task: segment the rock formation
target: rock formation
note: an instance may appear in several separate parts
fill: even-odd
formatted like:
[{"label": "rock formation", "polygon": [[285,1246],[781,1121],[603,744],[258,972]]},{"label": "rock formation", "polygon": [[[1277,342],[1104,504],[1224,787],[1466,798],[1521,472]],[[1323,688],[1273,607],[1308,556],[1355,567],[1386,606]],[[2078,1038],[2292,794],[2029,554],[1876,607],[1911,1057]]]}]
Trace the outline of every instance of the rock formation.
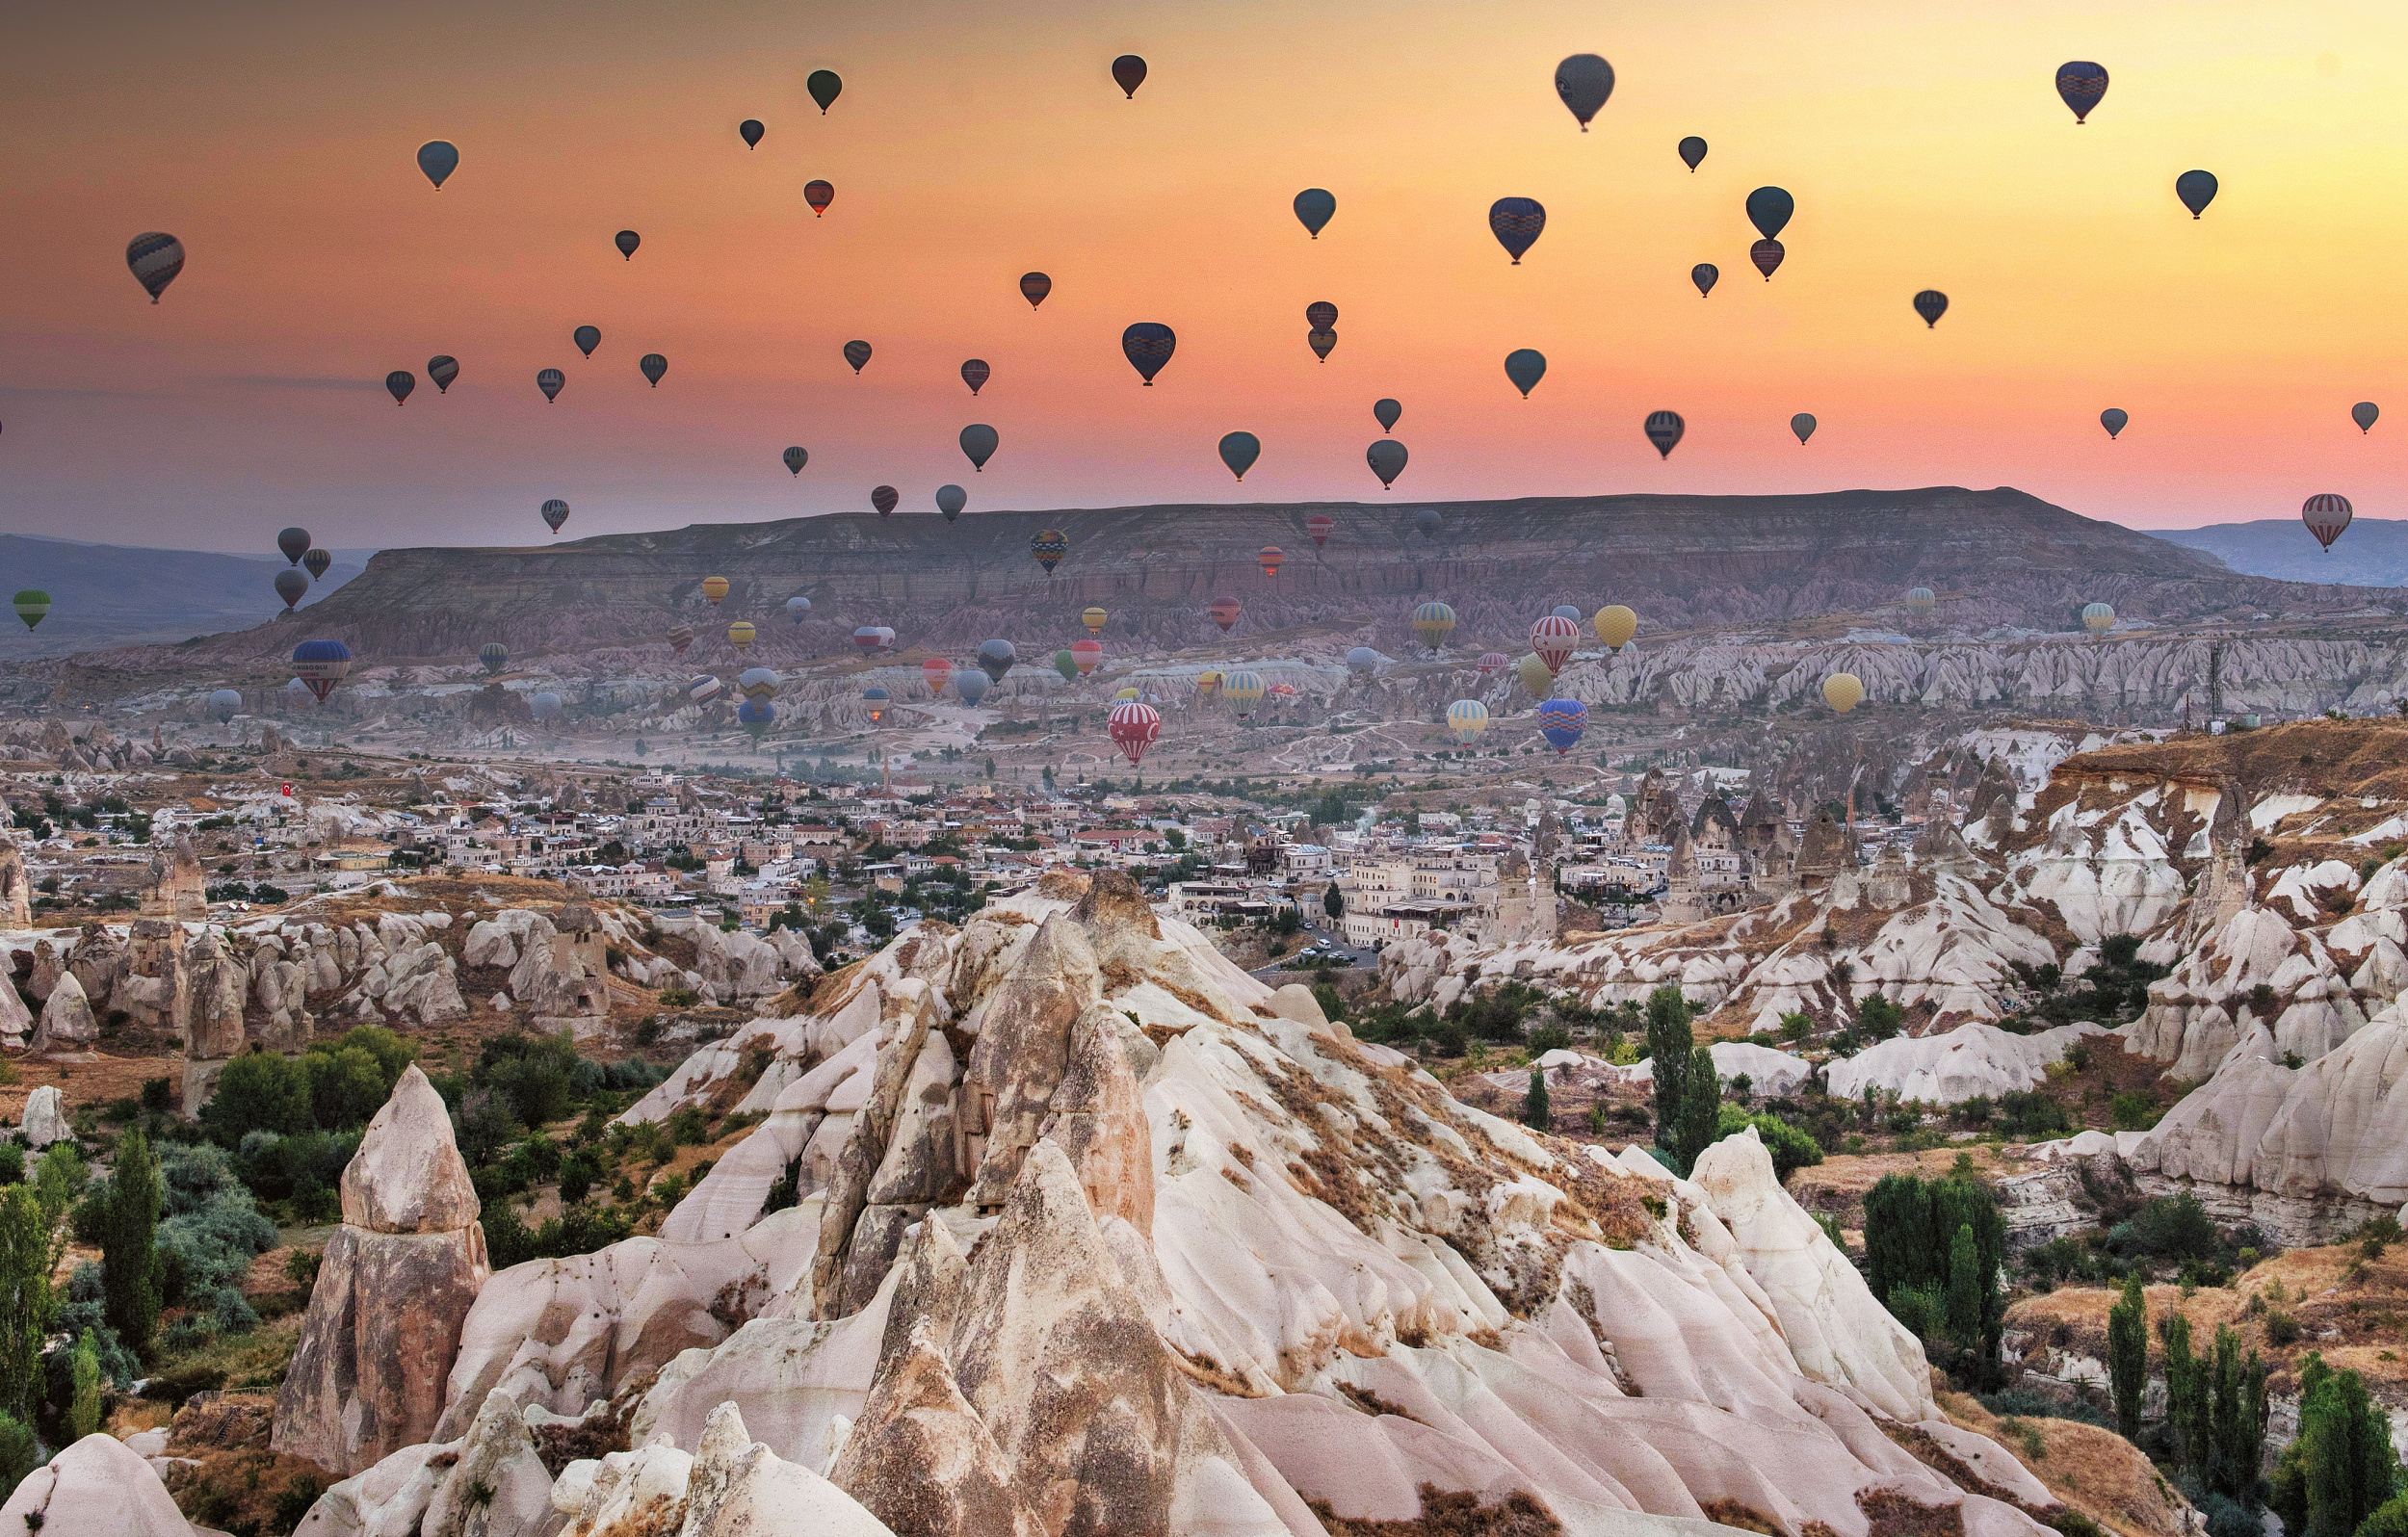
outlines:
[{"label": "rock formation", "polygon": [[0,1531],[39,1533],[43,1537],[195,1537],[195,1529],[182,1516],[158,1474],[135,1452],[106,1432],[93,1432],[54,1455],[47,1464],[28,1473],[0,1509]]},{"label": "rock formation", "polygon": [[204,921],[207,917],[204,876],[189,832],[178,831],[170,847],[155,847],[149,870],[149,882],[143,899],[143,911],[176,921]]},{"label": "rock formation", "polygon": [[54,1142],[72,1139],[72,1131],[65,1118],[63,1091],[57,1085],[45,1084],[33,1088],[29,1093],[22,1118],[21,1130],[29,1147],[37,1151],[44,1149]]},{"label": "rock formation", "polygon": [[88,1051],[99,1038],[99,1027],[92,1012],[83,986],[72,970],[62,973],[44,1003],[38,1028],[31,1043],[31,1050],[38,1054]]},{"label": "rock formation", "polygon": [[184,1114],[196,1115],[209,1097],[223,1064],[243,1049],[246,1035],[245,1007],[250,974],[213,930],[203,930],[185,951],[183,1012],[179,1023],[183,1048],[182,1103]]},{"label": "rock formation", "polygon": [[110,1008],[125,1012],[132,1026],[144,1030],[180,1031],[185,1024],[187,980],[183,963],[188,935],[181,923],[154,918],[137,918],[129,925],[123,967],[109,1000]]},{"label": "rock formation", "polygon": [[[1900,1100],[1935,1106],[1953,1105],[1977,1096],[1995,1100],[2007,1093],[2033,1088],[2045,1081],[2048,1065],[2060,1061],[2082,1038],[2107,1035],[2107,1028],[2093,1023],[2076,1023],[2025,1035],[2009,1033],[1985,1023],[1972,1023],[1943,1033],[1919,1037],[1896,1036],[1829,1065],[1825,1078],[1827,1092],[1836,1100],[1857,1101],[1869,1086],[1895,1093]],[[2112,1049],[2104,1041],[2097,1050]]]},{"label": "rock formation", "polygon": [[13,838],[0,832],[0,928],[22,930],[31,925],[31,885],[21,852]]}]

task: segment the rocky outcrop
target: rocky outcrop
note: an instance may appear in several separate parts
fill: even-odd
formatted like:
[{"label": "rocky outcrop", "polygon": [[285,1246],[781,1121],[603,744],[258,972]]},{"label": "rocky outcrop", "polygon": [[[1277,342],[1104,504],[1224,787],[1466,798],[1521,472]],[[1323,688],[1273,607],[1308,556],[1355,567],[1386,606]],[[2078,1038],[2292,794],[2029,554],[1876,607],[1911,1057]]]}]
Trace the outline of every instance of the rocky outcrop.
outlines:
[{"label": "rocky outcrop", "polygon": [[0,1047],[14,1050],[24,1049],[35,1027],[35,1020],[12,977],[0,974]]},{"label": "rocky outcrop", "polygon": [[1835,1099],[1855,1101],[1869,1086],[1896,1094],[1899,1100],[1936,1106],[1954,1105],[1975,1097],[1997,1099],[2004,1094],[2033,1088],[2045,1081],[2048,1066],[2060,1061],[2084,1038],[2110,1034],[2105,1027],[2084,1021],[2020,1036],[1986,1024],[1970,1024],[1943,1033],[1918,1037],[1897,1036],[1829,1064],[1825,1074],[1826,1091]]},{"label": "rocky outcrop", "polygon": [[985,1010],[982,1029],[972,1051],[964,1089],[970,1115],[969,1139],[977,1155],[973,1203],[986,1210],[1000,1209],[1017,1179],[1021,1162],[1037,1139],[1055,1091],[1067,1069],[1072,1025],[1102,994],[1102,977],[1092,947],[1075,920],[1065,913],[1049,916]]},{"label": "rocky outcrop", "polygon": [[39,1533],[43,1537],[195,1537],[195,1528],[183,1518],[160,1478],[140,1455],[104,1431],[79,1440],[26,1475],[0,1509],[0,1531]]},{"label": "rocky outcrop", "polygon": [[205,929],[192,941],[186,951],[183,1016],[180,1022],[183,1049],[182,1095],[184,1114],[196,1115],[209,1097],[225,1063],[244,1049],[246,1034],[246,999],[249,978],[248,968],[230,953],[215,932]]},{"label": "rocky outcrop", "polygon": [[341,1182],[343,1224],[327,1247],[290,1369],[278,1394],[272,1446],[347,1476],[401,1448],[429,1440],[444,1408],[444,1388],[469,1310],[488,1273],[477,1196],[454,1141],[446,1106],[414,1064],[405,1070],[390,1099],[372,1120]]},{"label": "rocky outcrop", "polygon": [[99,1038],[99,1026],[92,1014],[82,983],[71,970],[60,975],[45,1003],[30,1049],[38,1054],[88,1051]]},{"label": "rocky outcrop", "polygon": [[13,838],[0,832],[0,928],[21,930],[31,926],[31,886],[22,854]]},{"label": "rocky outcrop", "polygon": [[941,1345],[951,1324],[923,1318],[886,1358],[873,1391],[831,1472],[832,1479],[902,1537],[1048,1537],[1047,1529],[1013,1487],[1010,1464],[960,1390]]},{"label": "rocky outcrop", "polygon": [[73,1134],[65,1117],[63,1092],[57,1085],[46,1084],[34,1087],[28,1095],[21,1124],[22,1133],[29,1147],[39,1151],[55,1142],[71,1139]]}]

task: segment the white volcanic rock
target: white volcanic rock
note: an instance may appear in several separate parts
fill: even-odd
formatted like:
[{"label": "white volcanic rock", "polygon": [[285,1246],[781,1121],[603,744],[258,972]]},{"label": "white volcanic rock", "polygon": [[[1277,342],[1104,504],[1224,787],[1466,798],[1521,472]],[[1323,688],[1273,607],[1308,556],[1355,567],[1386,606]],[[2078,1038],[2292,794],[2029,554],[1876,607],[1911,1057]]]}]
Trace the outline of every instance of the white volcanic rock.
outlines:
[{"label": "white volcanic rock", "polygon": [[98,1038],[99,1027],[91,1010],[84,985],[72,970],[62,973],[45,1002],[31,1046],[35,1053],[88,1050]]},{"label": "white volcanic rock", "polygon": [[0,1045],[15,1048],[23,1047],[35,1025],[33,1014],[10,978],[0,978],[6,985],[0,985]]},{"label": "white volcanic rock", "polygon": [[[2197,1081],[2211,1074],[2254,1022],[2268,1025],[2280,1049],[2312,1060],[2344,1040],[2366,1022],[2332,953],[2314,932],[2297,930],[2270,906],[2245,906],[2149,990],[2149,1005],[2128,1034],[2125,1049],[2168,1064],[2169,1075]],[[2265,1013],[2254,999],[2259,987],[2267,989],[2272,1010]]]},{"label": "white volcanic rock", "polygon": [[38,1530],[46,1537],[195,1537],[195,1530],[181,1514],[159,1477],[141,1456],[105,1432],[93,1432],[61,1450],[45,1465],[28,1473],[0,1508],[0,1530],[31,1533]]},{"label": "white volcanic rock", "polygon": [[[671,1242],[705,1242],[741,1233],[758,1217],[770,1191],[796,1163],[798,1200],[824,1186],[842,1139],[832,1135],[816,1162],[805,1158],[829,1112],[829,1101],[838,1090],[874,1073],[879,1037],[874,1032],[860,1036],[781,1091],[765,1121],[717,1163],[663,1221],[658,1237]],[[836,1118],[849,1133],[851,1118],[840,1113]]]},{"label": "white volcanic rock", "polygon": [[[29,1094],[22,1118],[21,1129],[28,1146],[39,1151],[57,1141],[72,1139],[73,1133],[65,1116],[63,1091],[56,1085],[45,1084],[35,1087]],[[6,991],[5,984],[0,984],[0,991]]]},{"label": "white volcanic rock", "polygon": [[2174,913],[2186,895],[2185,875],[2173,863],[2163,838],[2147,817],[2161,793],[2154,788],[2112,810],[2085,810],[2081,799],[2069,800],[2053,814],[2046,845],[2010,858],[2009,868],[2028,898],[2053,902],[2068,927],[2085,944],[2094,946],[2118,934],[2147,934]]},{"label": "white volcanic rock", "polygon": [[538,1454],[517,1403],[499,1394],[487,1401],[458,1446],[455,1462],[433,1489],[418,1529],[421,1537],[541,1537],[559,1524],[552,1503],[553,1480]]},{"label": "white volcanic rock", "polygon": [[753,1441],[736,1405],[729,1403],[715,1408],[698,1442],[689,1481],[680,1537],[897,1537],[890,1527],[868,1513],[846,1493],[809,1468],[782,1460],[765,1445]]},{"label": "white volcanic rock", "polygon": [[663,1434],[633,1450],[567,1464],[554,1484],[553,1507],[572,1518],[560,1537],[658,1537],[678,1529],[694,1459]]},{"label": "white volcanic rock", "polygon": [[1868,1085],[1896,1092],[1900,1100],[1950,1106],[1979,1095],[1995,1099],[2008,1092],[2029,1089],[2044,1081],[2048,1065],[2062,1060],[2078,1041],[2112,1033],[2095,1023],[2079,1022],[2028,1035],[2017,1035],[1985,1024],[1970,1024],[1937,1035],[1892,1037],[1851,1056],[1830,1062],[1825,1074],[1826,1090],[1834,1099],[1858,1100]]}]

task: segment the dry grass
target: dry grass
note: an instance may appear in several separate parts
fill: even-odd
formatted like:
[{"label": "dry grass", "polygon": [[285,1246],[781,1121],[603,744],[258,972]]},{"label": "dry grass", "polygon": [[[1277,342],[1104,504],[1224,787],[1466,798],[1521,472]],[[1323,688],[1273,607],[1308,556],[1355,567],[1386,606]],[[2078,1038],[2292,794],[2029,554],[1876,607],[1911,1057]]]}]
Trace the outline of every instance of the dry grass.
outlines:
[{"label": "dry grass", "polygon": [[2191,1507],[2163,1479],[2138,1449],[2108,1429],[2062,1419],[2023,1419],[2002,1421],[1969,1394],[1942,1392],[1936,1397],[1950,1422],[1987,1437],[2006,1448],[2064,1503],[2124,1537],[2183,1537]]},{"label": "dry grass", "polygon": [[1516,1490],[1497,1504],[1482,1504],[1472,1492],[1443,1492],[1426,1483],[1420,1487],[1423,1513],[1413,1521],[1386,1521],[1348,1518],[1335,1515],[1325,1499],[1306,1502],[1331,1537],[1558,1537],[1563,1528],[1554,1515],[1529,1494]]}]

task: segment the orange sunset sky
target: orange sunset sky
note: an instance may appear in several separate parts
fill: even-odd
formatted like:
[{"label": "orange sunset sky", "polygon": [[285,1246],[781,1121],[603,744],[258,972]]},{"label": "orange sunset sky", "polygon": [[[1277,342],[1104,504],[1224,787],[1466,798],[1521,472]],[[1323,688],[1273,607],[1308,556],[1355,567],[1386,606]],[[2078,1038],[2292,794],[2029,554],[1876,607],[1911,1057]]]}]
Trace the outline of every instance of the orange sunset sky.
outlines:
[{"label": "orange sunset sky", "polygon": [[[1298,0],[1237,4],[232,3],[51,6],[11,20],[1,107],[12,177],[0,222],[0,530],[118,542],[261,550],[295,521],[329,547],[542,541],[541,500],[572,503],[567,535],[860,509],[882,482],[923,512],[940,482],[962,482],[982,508],[1382,497],[1363,459],[1376,397],[1399,397],[1411,458],[1395,499],[2012,483],[2082,512],[2147,528],[2292,515],[2310,492],[2343,491],[2364,517],[2401,517],[2408,464],[2400,254],[2408,227],[2408,9],[2395,4],[1585,4]],[[1749,267],[1745,194],[1768,182],[1795,195],[1786,263],[1768,285]],[[1618,87],[1586,136],[1554,95],[1554,65],[1575,51],[1607,56]],[[180,236],[190,263],[155,309],[122,265],[124,242],[145,229]],[[1518,268],[1486,229],[1488,203],[1513,194],[1543,201],[1549,227]],[[1177,329],[1178,355],[1147,390],[1119,354],[1122,326],[1150,319]],[[2066,59],[2105,63],[2113,85],[2081,128],[2051,86]],[[1233,428],[1263,438],[1262,462],[1236,485],[1214,452]],[[1289,210],[1306,186],[1334,192],[1338,216],[1315,242]],[[1526,403],[1501,369],[1515,347],[1545,352],[1551,371]],[[1683,413],[1688,436],[1662,462],[1638,430],[1655,407]],[[2174,177],[2200,166],[2223,186],[2200,221],[2175,200]],[[955,443],[966,423],[992,423],[1002,450],[976,475]],[[412,158],[440,136],[463,161],[438,195]],[[1339,347],[1316,362],[1303,307],[1337,303]],[[1107,76],[1122,51],[1152,68],[1133,102]],[[845,80],[825,117],[802,87],[823,66]],[[1927,286],[1953,301],[1934,331],[1908,305]],[[461,362],[448,397],[424,379],[436,352]],[[1033,268],[1056,285],[1034,313],[1015,285]],[[395,367],[421,377],[400,410],[380,382]],[[972,355],[994,370],[975,401],[955,372]],[[1673,149],[1689,133],[1713,146],[1693,176]],[[817,176],[838,191],[817,221],[799,194]],[[2363,438],[2347,411],[2365,398],[2389,413]],[[877,350],[857,378],[839,353],[856,336]],[[534,387],[546,365],[568,375],[556,405]],[[670,372],[647,389],[636,358],[657,350]],[[590,361],[568,339],[585,322],[605,334]],[[1688,278],[1701,260],[1723,274],[1709,300]],[[2107,405],[2133,417],[2117,443],[2096,422]],[[1787,429],[1797,410],[1821,424],[1803,449]],[[632,263],[610,244],[621,226],[644,238]],[[788,443],[811,453],[799,479],[777,462]]]}]

